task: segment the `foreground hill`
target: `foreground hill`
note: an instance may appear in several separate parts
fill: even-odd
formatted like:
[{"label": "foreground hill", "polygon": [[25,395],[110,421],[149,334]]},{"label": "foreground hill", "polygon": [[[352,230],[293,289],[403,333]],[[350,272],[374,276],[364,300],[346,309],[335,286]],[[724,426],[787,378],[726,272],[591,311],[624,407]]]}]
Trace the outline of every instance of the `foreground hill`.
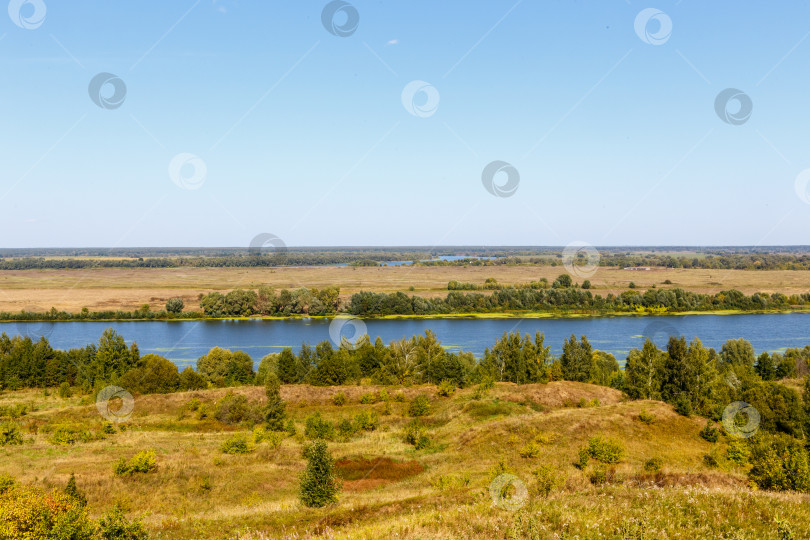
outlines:
[{"label": "foreground hill", "polygon": [[[706,420],[676,415],[670,405],[655,401],[625,401],[617,390],[572,381],[530,385],[496,384],[491,388],[467,388],[442,398],[434,386],[398,388],[367,386],[340,387],[282,386],[281,394],[297,434],[280,437],[251,429],[250,416],[265,400],[263,387],[246,387],[135,397],[133,415],[115,428],[105,423],[90,395],[62,398],[38,390],[0,393],[0,407],[24,406],[27,412],[13,421],[23,429],[23,446],[0,446],[0,473],[9,474],[22,484],[63,488],[73,472],[79,489],[87,496],[91,515],[99,516],[118,503],[130,517],[142,515],[152,538],[298,538],[319,535],[329,538],[698,538],[806,538],[810,529],[810,495],[751,490],[744,468],[726,458],[727,438],[711,444],[698,435]],[[298,502],[298,479],[305,465],[301,450],[308,441],[306,420],[316,414],[335,424],[334,440],[328,442],[343,488],[336,505],[311,510]],[[422,393],[430,398],[430,414],[419,418],[429,442],[419,450],[403,438],[413,400]],[[580,462],[580,450],[599,435],[620,444],[618,463]],[[146,474],[114,475],[114,463],[149,448],[155,450],[157,469]],[[489,492],[493,479],[505,472],[516,477],[503,500]],[[247,453],[224,454],[222,444],[239,433],[246,435]],[[344,418],[364,427],[352,433],[338,429]]]}]

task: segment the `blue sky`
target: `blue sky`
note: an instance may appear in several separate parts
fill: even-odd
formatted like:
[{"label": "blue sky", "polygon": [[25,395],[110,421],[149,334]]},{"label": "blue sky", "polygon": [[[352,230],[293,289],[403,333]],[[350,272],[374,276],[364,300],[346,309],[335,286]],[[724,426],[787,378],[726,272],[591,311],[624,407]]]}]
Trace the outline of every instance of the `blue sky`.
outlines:
[{"label": "blue sky", "polygon": [[[291,245],[564,245],[576,240],[596,245],[809,244],[810,208],[795,191],[796,177],[810,166],[810,109],[807,105],[810,16],[809,3],[663,1],[652,4],[628,1],[351,2],[360,19],[356,30],[343,38],[329,32],[322,23],[323,1],[179,1],[150,3],[39,1],[39,5],[13,0],[8,15],[0,9],[0,157],[1,247],[96,246],[246,246],[258,233],[273,233]],[[726,88],[737,88],[751,98],[753,113],[740,126],[724,122],[715,111],[715,97]],[[497,159],[519,171],[519,187],[511,196],[497,197],[483,188],[482,169]],[[99,73],[112,73],[127,85],[122,105],[102,108],[89,97],[88,84]],[[670,19],[673,31],[659,45],[647,43],[634,30],[636,16],[651,6]],[[426,81],[440,98],[435,109],[420,92],[414,96],[418,116],[403,107],[402,91],[411,81]],[[196,155],[206,170],[202,179],[188,162],[173,180],[168,167],[177,155]],[[655,38],[660,24],[652,19],[644,28]]]}]

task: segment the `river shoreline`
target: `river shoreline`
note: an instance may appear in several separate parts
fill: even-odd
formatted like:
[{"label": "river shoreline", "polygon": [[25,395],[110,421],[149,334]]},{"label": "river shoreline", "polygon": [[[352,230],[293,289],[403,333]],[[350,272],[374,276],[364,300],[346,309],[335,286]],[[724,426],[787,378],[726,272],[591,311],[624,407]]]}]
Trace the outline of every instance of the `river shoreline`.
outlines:
[{"label": "river shoreline", "polygon": [[754,310],[714,310],[692,311],[634,312],[600,312],[596,313],[570,312],[547,312],[525,311],[438,314],[407,314],[356,316],[347,313],[313,316],[298,314],[283,316],[212,317],[138,318],[86,318],[48,319],[44,318],[24,319],[0,319],[0,327],[5,323],[118,322],[176,322],[236,320],[241,321],[258,320],[311,320],[352,319],[375,320],[416,320],[471,319],[493,320],[504,319],[578,319],[626,317],[652,317],[707,315],[748,315],[810,313],[810,307],[802,308],[795,307],[784,309]]}]

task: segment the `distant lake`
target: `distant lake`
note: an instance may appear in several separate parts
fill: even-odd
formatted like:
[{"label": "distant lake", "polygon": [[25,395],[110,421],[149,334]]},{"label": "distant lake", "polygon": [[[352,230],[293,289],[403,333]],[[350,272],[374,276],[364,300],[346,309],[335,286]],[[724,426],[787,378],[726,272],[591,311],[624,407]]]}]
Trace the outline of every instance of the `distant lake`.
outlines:
[{"label": "distant lake", "polygon": [[[641,346],[645,335],[649,336],[661,347],[665,347],[669,335],[684,335],[689,340],[696,336],[708,347],[719,349],[726,340],[743,337],[752,343],[757,353],[780,351],[792,347],[803,347],[810,343],[810,313],[786,313],[780,314],[704,315],[641,317],[631,316],[591,318],[530,319],[365,319],[367,332],[373,341],[378,335],[386,342],[422,333],[430,328],[447,349],[469,351],[480,357],[504,332],[517,331],[533,335],[538,331],[545,334],[545,342],[556,356],[560,354],[563,340],[573,334],[587,336],[593,347],[614,354],[622,365],[630,349]],[[69,349],[96,342],[105,328],[112,327],[129,342],[136,341],[142,354],[157,353],[182,364],[194,361],[214,346],[245,351],[257,362],[266,354],[276,352],[288,346],[298,349],[303,341],[315,346],[319,341],[330,340],[330,319],[249,320],[19,323],[0,323],[0,332],[37,336],[45,334],[54,348]]]}]

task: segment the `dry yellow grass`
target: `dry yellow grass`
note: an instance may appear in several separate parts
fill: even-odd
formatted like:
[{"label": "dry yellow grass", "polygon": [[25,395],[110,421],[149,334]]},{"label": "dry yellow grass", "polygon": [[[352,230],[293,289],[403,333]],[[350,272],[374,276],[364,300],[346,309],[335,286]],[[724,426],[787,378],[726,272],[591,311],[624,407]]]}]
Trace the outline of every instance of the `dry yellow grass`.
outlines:
[{"label": "dry yellow grass", "polygon": [[[197,295],[215,290],[225,291],[237,288],[256,288],[262,285],[280,288],[340,286],[343,299],[358,291],[404,292],[429,297],[447,295],[446,284],[452,280],[482,284],[490,276],[505,284],[525,283],[545,277],[551,282],[565,270],[561,267],[507,266],[476,267],[392,267],[205,268],[159,269],[100,269],[0,271],[0,311],[44,311],[52,308],[76,312],[85,306],[92,310],[132,310],[148,303],[154,310],[162,308],[166,300],[175,296],[183,298],[188,308],[197,308]],[[787,294],[810,292],[810,273],[803,271],[763,271],[676,269],[655,269],[648,271],[633,271],[611,268],[600,268],[591,278],[594,294],[621,293],[633,280],[641,291],[654,284],[661,288],[678,287],[704,293],[711,293],[733,288],[748,294],[756,292],[781,292]],[[673,285],[662,285],[669,278]]]},{"label": "dry yellow grass", "polygon": [[[0,394],[0,404],[33,403],[37,409],[20,419],[29,429],[23,447],[0,447],[0,473],[10,473],[21,481],[44,486],[63,486],[74,472],[80,489],[87,494],[93,515],[99,515],[117,502],[131,514],[143,515],[154,539],[263,538],[617,538],[780,538],[776,519],[786,522],[800,538],[810,527],[810,495],[755,492],[746,486],[744,469],[723,462],[719,469],[708,469],[701,458],[714,447],[697,435],[705,420],[677,416],[669,405],[653,401],[625,402],[616,390],[579,383],[559,382],[521,386],[501,382],[477,399],[474,389],[459,390],[451,398],[439,398],[433,386],[401,388],[408,401],[421,392],[431,396],[433,413],[424,419],[433,442],[430,448],[418,452],[401,440],[407,402],[391,401],[391,415],[383,415],[385,404],[360,405],[360,395],[379,390],[373,386],[330,388],[285,385],[281,392],[300,433],[305,418],[317,411],[330,420],[350,418],[362,410],[380,413],[381,428],[345,442],[329,443],[330,450],[353,474],[336,505],[319,509],[302,508],[297,499],[297,479],[304,466],[301,436],[286,438],[276,450],[262,442],[248,455],[223,455],[218,447],[232,432],[246,429],[180,414],[184,404],[195,398],[210,405],[229,391],[224,389],[156,396],[136,396],[135,411],[126,428],[102,440],[59,447],[48,442],[47,427],[70,423],[94,430],[103,422],[88,396],[63,399],[34,390]],[[573,467],[579,448],[598,433],[624,441],[626,457],[616,468],[616,481],[600,486],[590,484],[585,473]],[[529,495],[521,509],[512,512],[495,506],[488,492],[494,466],[501,462],[527,486]],[[114,477],[111,466],[117,459],[147,448],[156,449],[158,468],[154,473],[126,478]],[[559,482],[547,498],[536,493],[532,471],[541,465],[550,465]],[[537,456],[521,458],[521,449],[541,433],[546,440]],[[642,463],[650,457],[661,457],[665,466],[659,475],[642,474]],[[245,387],[232,390],[261,401],[262,388]],[[599,407],[564,407],[563,403],[599,399]],[[339,391],[347,395],[347,404],[335,407],[330,398]],[[637,417],[643,409],[657,418],[653,424],[641,423]],[[393,398],[401,389],[386,389]]]}]

